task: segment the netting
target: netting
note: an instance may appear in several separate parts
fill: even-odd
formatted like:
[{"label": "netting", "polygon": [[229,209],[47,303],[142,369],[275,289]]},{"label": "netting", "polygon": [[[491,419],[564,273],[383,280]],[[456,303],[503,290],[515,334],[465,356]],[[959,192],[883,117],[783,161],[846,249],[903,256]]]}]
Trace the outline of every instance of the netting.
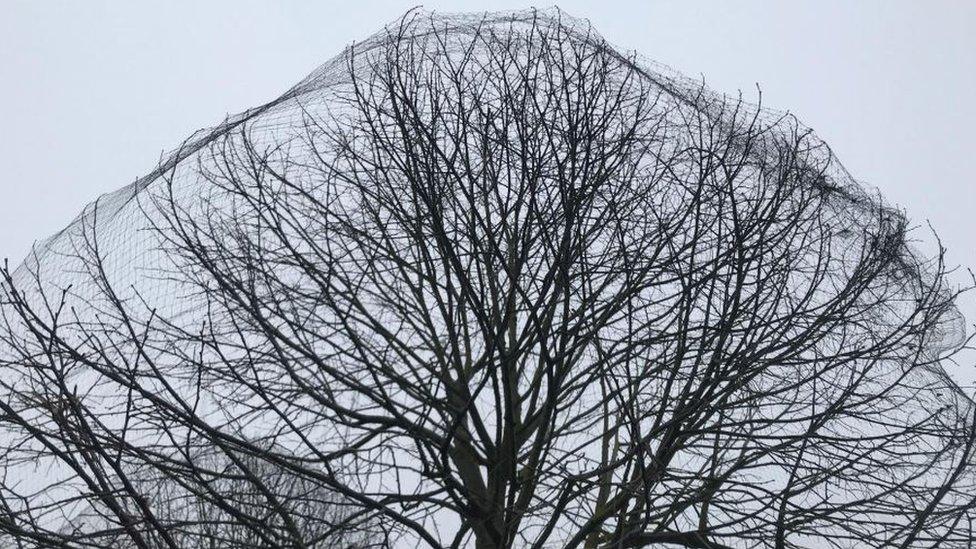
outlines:
[{"label": "netting", "polygon": [[[349,48],[339,56],[325,63],[281,96],[266,104],[230,117],[221,124],[195,132],[176,150],[167,155],[155,170],[134,182],[102,197],[84,207],[81,214],[62,230],[36,244],[30,255],[17,270],[17,281],[38,278],[53,288],[71,287],[81,298],[87,294],[78,255],[86,247],[77,240],[89,224],[115,266],[108,274],[118,287],[136,286],[138,290],[160,296],[157,307],[172,306],[176,298],[153,290],[151,280],[141,279],[140,273],[166,263],[148,233],[152,223],[146,219],[138,198],[150,195],[163,181],[163,174],[172,174],[185,195],[204,194],[207,190],[192,188],[196,158],[209,145],[248,124],[250,134],[270,143],[295,140],[294,130],[300,127],[308,111],[316,108],[326,110],[340,88],[349,84],[351,73],[368,71],[369,54],[385,47],[393,40],[418,40],[435,32],[472,36],[488,29],[503,29],[509,33],[533,23],[562,29],[595,48],[605,49],[636,70],[667,95],[670,100],[700,109],[710,106],[719,109],[735,98],[703,88],[700,82],[683,76],[669,67],[633,52],[619,53],[586,22],[557,11],[529,11],[468,15],[431,14],[419,11],[409,15],[411,35],[405,37],[396,33],[400,24],[390,27]],[[810,146],[818,150],[816,156],[828,166],[820,183],[833,189],[838,210],[851,220],[885,218],[902,221],[905,214],[890,206],[882,214],[875,210],[880,199],[877,191],[865,188],[848,173],[826,144],[809,135]],[[966,337],[965,318],[954,308],[942,321],[940,333],[930,341],[931,353],[943,353],[961,345]],[[756,113],[764,122],[780,126],[784,132],[810,132],[791,116],[768,108]],[[905,242],[900,252],[912,276],[925,277],[926,272],[909,266],[926,262]],[[740,102],[739,107],[756,109],[754,105]]]},{"label": "netting", "polygon": [[[735,478],[756,493],[767,491],[764,482],[789,487],[796,469],[786,458],[820,460],[829,470],[838,459],[867,450],[843,438],[874,428],[898,458],[889,472],[899,489],[877,495],[872,485],[839,470],[831,493],[804,493],[796,506],[857,506],[860,489],[882,503],[868,511],[878,515],[875,524],[807,517],[807,530],[797,526],[799,545],[816,538],[818,519],[841,539],[876,535],[874,546],[892,529],[910,531],[911,523],[898,524],[896,504],[929,489],[953,467],[950,451],[928,462],[914,452],[942,435],[931,431],[905,435],[877,417],[888,413],[906,425],[926,421],[933,409],[944,426],[971,416],[972,404],[939,359],[966,343],[965,320],[953,305],[938,259],[927,258],[910,246],[908,222],[902,213],[856,182],[824,143],[788,113],[776,112],[709,89],[637,54],[619,52],[587,24],[557,10],[451,16],[414,11],[328,61],[276,100],[195,133],[146,177],[92,202],[63,230],[36,245],[10,281],[24,303],[55,318],[63,297],[71,314],[69,331],[58,344],[85,350],[98,361],[147,353],[158,359],[164,374],[143,383],[166,393],[167,375],[202,402],[200,416],[244,439],[214,451],[212,439],[180,459],[192,463],[190,456],[217,454],[215,461],[232,469],[221,455],[247,451],[284,466],[247,446],[247,440],[270,441],[276,460],[287,461],[290,452],[300,465],[288,465],[303,494],[329,489],[321,498],[332,506],[358,506],[362,494],[386,494],[393,490],[384,474],[402,467],[412,494],[424,493],[422,458],[398,438],[403,434],[351,435],[366,420],[355,417],[339,435],[321,418],[308,419],[318,401],[308,395],[335,382],[379,385],[410,422],[436,431],[415,387],[404,388],[399,372],[379,383],[368,367],[400,352],[406,365],[433,363],[443,352],[431,336],[402,316],[415,264],[431,261],[412,239],[443,234],[464,258],[450,265],[451,272],[478,270],[478,288],[504,286],[516,279],[501,261],[474,252],[487,236],[465,226],[467,217],[483,210],[485,225],[506,227],[531,221],[511,212],[506,201],[516,176],[495,173],[496,185],[466,195],[456,189],[471,181],[444,183],[441,178],[472,144],[450,142],[451,160],[431,159],[430,181],[417,182],[370,172],[404,151],[383,149],[365,137],[367,129],[381,135],[394,125],[381,85],[418,91],[418,121],[398,142],[407,150],[425,127],[439,128],[455,119],[424,111],[425,102],[452,88],[430,85],[472,71],[484,89],[457,88],[457,95],[469,95],[507,115],[519,110],[493,96],[484,74],[525,79],[528,98],[542,97],[547,84],[520,73],[517,64],[495,67],[496,51],[524,47],[525,54],[571,59],[567,73],[598,73],[620,97],[620,116],[599,129],[608,135],[627,125],[626,116],[643,117],[656,127],[639,137],[649,151],[616,180],[579,183],[595,189],[592,207],[614,220],[584,218],[579,231],[593,238],[590,246],[579,252],[579,267],[597,290],[582,284],[574,288],[582,296],[603,291],[608,296],[593,308],[614,313],[600,318],[601,343],[581,346],[578,363],[600,364],[605,354],[628,356],[597,374],[584,371],[577,398],[554,414],[606,405],[596,393],[604,377],[649,374],[631,363],[648,355],[677,363],[690,388],[700,371],[711,372],[719,360],[709,356],[686,364],[676,358],[698,337],[710,353],[715,341],[736,340],[743,349],[762,344],[759,340],[799,340],[845,313],[826,315],[827,320],[800,318],[793,322],[786,316],[801,306],[810,318],[852,295],[850,324],[821,335],[815,344],[787,358],[770,350],[765,373],[749,379],[736,398],[757,397],[758,405],[731,409],[721,421],[767,422],[754,440],[779,437],[790,450],[764,449],[773,456]],[[714,276],[761,289],[764,274],[796,295],[755,290],[755,296],[741,297],[767,319],[745,318],[729,334],[712,335],[716,303],[736,303],[739,295],[698,295],[670,279],[693,278],[697,264],[713,262],[729,269]],[[549,461],[554,477],[532,504],[551,513],[563,482],[595,467],[601,422],[588,416],[565,433],[556,433],[561,448],[570,448]],[[831,420],[825,440],[796,451],[796,439],[808,428],[803,419],[824,397],[849,398],[846,386],[857,385],[857,396],[876,388],[886,400],[883,406]],[[728,519],[717,534],[735,536],[741,546],[757,543],[786,511],[762,504],[762,497],[732,506],[740,487],[714,506]],[[93,407],[105,413],[106,431],[128,420],[118,415],[126,382],[81,371],[72,374]],[[709,453],[711,443],[686,449],[674,460],[681,473],[662,481],[657,498],[684,498],[687,479],[719,459]],[[198,364],[256,366],[255,382],[280,388],[283,403],[296,406],[288,421],[278,418],[253,387],[217,367],[206,369]],[[43,501],[72,501],[76,514],[87,518],[74,529],[110,525],[97,508],[73,499],[73,484],[59,480],[41,490]],[[634,292],[636,311],[614,310],[631,279],[613,270],[645,265],[664,281]],[[534,300],[548,291],[549,278],[525,276],[524,295],[512,299],[513,316],[527,326],[534,322]],[[582,519],[568,516],[548,526],[545,518],[524,520],[524,538],[561,533],[563,543]],[[540,175],[542,183],[532,197],[542,212],[561,212],[567,189]],[[770,226],[762,238],[736,234],[739,202]],[[312,341],[304,352],[278,349],[270,334],[309,331]],[[317,437],[342,466],[323,474],[306,465],[320,459],[304,436]],[[153,438],[154,405],[147,403],[137,440],[146,447],[172,449]],[[4,369],[41,354],[31,344],[3,348]],[[556,244],[526,244],[527,265],[539,266],[557,262],[549,255]],[[429,320],[433,333],[456,324],[475,332],[476,321],[433,312]],[[444,511],[403,504],[403,513],[434,529]],[[217,270],[265,302],[250,306],[236,303]],[[689,202],[698,203],[694,230],[672,229],[673,218]],[[632,398],[651,409],[657,390],[667,394],[671,382],[652,381]],[[43,382],[32,374],[22,374],[4,388],[9,393],[32,390]],[[15,312],[5,311],[8,345],[27,331]],[[309,378],[312,388],[275,385],[295,368]],[[711,174],[712,158],[734,158],[743,171]],[[327,401],[338,408],[360,410],[362,398],[344,393]],[[494,342],[471,335],[468,355],[490,354]],[[322,266],[302,263],[304,257],[329,259],[324,283],[306,272]],[[697,521],[690,503],[669,517],[677,527]],[[528,154],[499,137],[482,139],[507,155]],[[344,314],[376,315],[377,324],[350,328]],[[342,509],[329,520],[340,521],[353,515],[377,531],[372,516]],[[193,489],[147,479],[173,490],[175,500],[193,500]],[[733,251],[755,271],[739,272],[724,263]],[[430,185],[436,198],[423,203],[427,211],[409,201]],[[384,348],[378,342],[391,331],[408,349]],[[349,358],[362,337],[376,355]],[[216,262],[204,265],[185,244],[190,241]],[[416,72],[395,73],[396,66],[421,67],[430,71],[425,82]],[[348,287],[346,292],[320,290],[338,276]],[[139,331],[129,327],[120,309],[142,319]],[[322,355],[341,364],[336,373],[314,359]],[[210,331],[197,356],[192,334]],[[675,316],[688,328],[687,334],[671,336]],[[544,363],[545,348],[525,350],[525,355]],[[868,257],[882,266],[868,274],[859,270]],[[792,387],[797,378],[818,377],[811,387]],[[938,480],[920,480],[922,467],[932,467]],[[955,491],[938,505],[955,505],[964,497]],[[955,536],[949,510],[939,527]],[[470,399],[487,409],[497,406],[485,396]],[[888,346],[892,355],[870,356],[870,349]],[[651,251],[674,259],[661,268]],[[176,431],[210,433],[193,423]],[[699,178],[705,190],[690,190],[686,182]],[[434,229],[428,226],[435,210],[444,216]],[[375,241],[363,236],[369,228],[382,229]],[[346,474],[358,479],[347,486],[334,479]],[[588,298],[567,298],[567,311]],[[408,457],[388,457],[391,448],[400,448]],[[365,113],[355,107],[368,102],[376,110]],[[431,391],[444,398],[440,384],[431,382]],[[241,309],[254,317],[241,326]],[[437,298],[419,291],[418,302]],[[373,460],[367,474],[359,459]],[[716,149],[697,155],[705,142]],[[556,163],[543,167],[554,172],[564,168]],[[849,466],[866,475],[855,458]],[[600,70],[590,68],[589,59],[598,59]],[[556,109],[548,115],[573,118]],[[198,385],[210,383],[202,398]]]}]

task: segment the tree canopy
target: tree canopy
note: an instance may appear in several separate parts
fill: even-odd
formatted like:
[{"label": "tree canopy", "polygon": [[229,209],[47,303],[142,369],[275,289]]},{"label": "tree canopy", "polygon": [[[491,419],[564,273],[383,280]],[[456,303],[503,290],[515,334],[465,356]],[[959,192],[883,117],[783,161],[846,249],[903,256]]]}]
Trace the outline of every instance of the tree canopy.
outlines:
[{"label": "tree canopy", "polygon": [[0,537],[6,545],[30,547],[654,547],[668,544],[695,548],[972,547],[976,514],[976,407],[942,367],[968,342],[943,259],[917,253],[906,216],[854,182],[827,146],[793,117],[717,92],[633,54],[616,51],[587,24],[556,10],[444,16],[416,9],[321,67],[278,99],[193,136],[150,175],[94,203],[17,268],[4,269],[0,313]]}]

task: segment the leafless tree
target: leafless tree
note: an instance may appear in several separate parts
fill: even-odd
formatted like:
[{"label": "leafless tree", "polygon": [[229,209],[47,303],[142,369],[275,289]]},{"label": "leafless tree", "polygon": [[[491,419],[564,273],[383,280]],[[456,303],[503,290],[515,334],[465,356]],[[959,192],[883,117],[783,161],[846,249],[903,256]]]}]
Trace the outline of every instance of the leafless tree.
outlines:
[{"label": "leafless tree", "polygon": [[719,94],[611,47],[585,24],[553,10],[470,16],[411,13],[313,74],[280,99],[190,140],[152,175],[94,205],[18,269],[5,269],[0,344],[1,530],[9,547],[657,547],[973,547],[976,504],[976,408],[942,368],[967,343],[940,250],[930,259],[915,251],[906,217],[854,183],[823,143],[794,119]]}]

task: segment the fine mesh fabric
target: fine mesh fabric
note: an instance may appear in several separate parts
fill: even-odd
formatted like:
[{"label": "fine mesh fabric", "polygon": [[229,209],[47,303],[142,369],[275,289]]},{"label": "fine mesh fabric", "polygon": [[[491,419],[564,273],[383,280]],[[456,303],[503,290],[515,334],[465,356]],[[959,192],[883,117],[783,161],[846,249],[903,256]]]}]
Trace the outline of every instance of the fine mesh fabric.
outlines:
[{"label": "fine mesh fabric", "polygon": [[[436,32],[461,38],[485,32],[513,33],[533,25],[563,29],[579,42],[608,51],[633,67],[675,104],[706,110],[713,105],[718,117],[730,100],[749,110],[774,131],[811,133],[790,114],[756,106],[705,88],[701,82],[683,76],[667,66],[632,52],[623,53],[603,38],[584,20],[576,19],[556,9],[476,14],[437,14],[417,9],[370,37],[345,49],[340,55],[323,64],[281,96],[265,104],[230,117],[214,127],[198,130],[173,152],[168,153],[153,172],[85,206],[80,214],[62,230],[38,243],[14,273],[15,286],[43,288],[38,294],[66,290],[82,303],[92,303],[97,293],[84,258],[90,251],[94,235],[108,271],[104,274],[116,291],[130,291],[166,317],[192,312],[193,304],[178,283],[152,274],[171,266],[154,233],[153,207],[147,198],[170,181],[180,200],[205,200],[208,191],[199,179],[199,171],[207,147],[246,128],[248,138],[260,143],[282,145],[300,137],[302,121],[311,113],[319,117],[329,112],[336,97],[349,87],[351,74],[370,70],[370,54],[381,50],[393,40],[423,40]],[[855,181],[833,154],[830,148],[811,134],[804,139],[811,146],[810,157],[822,164],[825,177],[817,181],[833,190],[838,226],[859,225],[866,221],[904,226],[905,214],[892,207],[877,208],[883,202],[876,192]],[[936,331],[929,336],[927,353],[932,358],[956,349],[966,341],[966,320],[955,307],[943,315]],[[898,251],[907,286],[926,284],[928,260],[903,240]],[[932,368],[931,374],[955,389],[956,397],[969,401],[943,368]],[[761,155],[765,152],[758,148],[752,154]]]},{"label": "fine mesh fabric", "polygon": [[[883,412],[864,414],[868,419],[842,417],[826,429],[829,435],[823,441],[825,470],[848,470],[853,460],[844,461],[830,453],[850,435],[863,436],[868,428],[885,432],[889,424],[908,425],[932,415],[952,427],[972,419],[972,402],[947,371],[941,358],[961,349],[967,342],[965,320],[956,308],[940,306],[951,301],[954,289],[946,285],[943,264],[915,249],[905,214],[886,204],[877,192],[857,182],[844,168],[827,145],[791,115],[744,102],[739,95],[727,95],[706,89],[702,82],[682,76],[666,66],[632,53],[626,53],[606,41],[588,23],[553,9],[481,14],[445,14],[413,10],[372,36],[345,49],[341,54],[319,67],[284,94],[266,104],[231,117],[216,126],[196,132],[160,162],[156,169],[133,183],[93,201],[63,230],[36,244],[30,255],[15,269],[11,286],[34,309],[56,318],[61,298],[70,312],[61,327],[66,343],[101,359],[120,371],[129,367],[128,358],[143,352],[159,355],[157,363],[164,373],[142,371],[139,381],[153,397],[173,388],[200,400],[198,414],[209,425],[219,425],[240,438],[257,441],[278,457],[311,460],[313,453],[303,447],[299,437],[312,433],[315,442],[323,441],[316,450],[346,451],[346,439],[335,433],[327,419],[310,420],[307,426],[285,428],[256,403],[261,399],[242,390],[243,382],[222,383],[221,368],[230,363],[247,370],[250,352],[261,345],[270,346],[263,333],[243,332],[240,348],[225,342],[235,342],[236,316],[228,313],[220,291],[206,294],[215,287],[212,274],[195,268],[191,257],[173,252],[181,248],[171,232],[183,222],[199,222],[196,231],[218,228],[198,240],[220,251],[226,264],[237,269],[233,276],[246,281],[250,263],[236,260],[275,239],[262,240],[263,234],[236,235],[234,231],[247,231],[257,226],[266,202],[249,210],[248,198],[226,192],[219,185],[221,171],[247,168],[247,155],[241,151],[258,151],[254,156],[269,158],[268,165],[285,168],[299,190],[322,193],[314,198],[339,212],[354,227],[361,204],[349,199],[343,202],[343,184],[322,185],[315,179],[327,171],[301,167],[330,165],[314,155],[329,149],[324,144],[319,150],[308,144],[321,137],[309,135],[310,124],[333,125],[355,136],[357,123],[362,123],[350,101],[355,83],[370,82],[370,76],[388,66],[391,44],[409,43],[409,53],[441,60],[505,44],[506,37],[529,35],[541,28],[569,41],[581,51],[596,50],[611,57],[617,64],[610,79],[623,73],[636,74],[641,82],[633,87],[655,98],[646,119],[677,130],[661,134],[677,140],[660,145],[667,154],[694,143],[692,137],[681,143],[682,132],[693,133],[697,122],[729,135],[751,135],[757,138],[747,145],[730,140],[736,153],[750,160],[749,166],[775,167],[783,164],[784,150],[796,144],[799,167],[789,173],[798,174],[787,189],[815,189],[819,201],[823,195],[823,206],[807,219],[793,219],[789,211],[780,219],[773,219],[770,224],[791,227],[814,219],[811,239],[826,242],[830,273],[816,283],[826,280],[811,299],[810,311],[816,311],[818,299],[825,300],[840,292],[863,250],[883,248],[885,271],[877,276],[882,282],[862,290],[867,298],[876,298],[880,304],[859,315],[850,334],[836,334],[838,350],[830,337],[824,337],[823,350],[843,365],[844,352],[859,345],[851,340],[862,335],[865,341],[898,332],[898,326],[917,312],[922,296],[939,303],[937,319],[905,337],[920,343],[919,355],[910,358],[883,356],[864,370],[878,373],[879,379],[860,382],[858,389],[871,396],[873,391],[889,391]],[[54,463],[40,450],[34,453],[36,442],[16,426],[9,431],[29,442],[10,454],[23,454],[8,471],[30,478],[21,489],[25,493],[42,484],[31,504],[50,504],[41,521],[52,531],[60,529],[65,517],[75,517],[71,528],[112,531],[114,524],[99,517],[98,506],[75,496],[89,493],[67,470],[52,464],[44,475],[29,476],[37,454]],[[44,353],[37,343],[27,343],[12,352],[4,343],[16,340],[25,323],[13,311],[0,310],[0,319],[7,331],[0,340],[0,374],[10,379],[3,388],[5,395],[24,396],[26,413],[42,419],[55,414],[49,402],[33,403],[28,395],[32,389],[44,394]],[[932,458],[935,473],[921,472],[928,462],[920,449],[931,439],[933,449],[943,442],[941,432],[897,438],[905,444],[890,450],[895,454],[907,456],[890,476],[905,480],[906,488],[887,499],[886,487],[878,488],[883,506],[871,507],[867,513],[900,515],[903,502],[912,498],[914,493],[930,493],[955,465],[954,454]],[[103,420],[105,431],[118,432],[120,424],[127,422],[125,387],[107,375],[83,371],[71,371],[71,382],[80,384],[73,392],[84,396],[93,414]],[[306,311],[300,302],[292,309],[288,300],[301,301],[309,284],[292,262],[265,263],[263,267],[277,280],[263,297],[278,299],[275,289],[286,296],[276,305],[296,317],[312,318],[321,295],[314,292]],[[383,493],[384,474],[355,469],[357,464],[349,457],[351,480],[343,480],[348,491],[321,496],[331,508],[335,508],[336,522],[343,522],[350,516],[358,516],[356,505],[346,505],[362,493]],[[327,221],[316,225],[318,210],[297,213],[295,218],[308,223],[287,229],[289,238],[312,224],[318,231],[310,239],[307,232],[294,239],[301,246],[332,244],[350,256],[367,255],[370,250],[356,249],[349,234],[327,233]],[[157,429],[158,409],[153,402],[134,412],[140,431],[127,439],[132,446],[170,452],[172,446]],[[190,345],[202,325],[214,333],[210,353],[226,353],[207,374],[216,380],[200,396],[194,385],[200,379],[189,365],[210,356]],[[773,418],[765,434],[792,442],[806,430],[806,408],[787,398],[768,406],[766,410],[787,409],[791,422],[783,432]],[[766,389],[790,387],[795,379],[791,377],[805,367],[819,371],[822,364],[815,357],[795,368],[790,364],[770,364],[771,375],[758,377],[748,390],[761,393]],[[154,488],[145,492],[167,494],[166,501],[193,501],[176,484],[163,482],[140,460],[130,456],[133,477]],[[305,408],[315,409],[315,403],[285,384],[277,385],[285,367],[275,362],[261,375],[281,393],[275,396],[296,408],[295,417],[304,417]],[[844,392],[856,368],[837,367],[822,378],[813,376],[811,399],[815,401],[816,391]],[[830,504],[857,506],[859,494],[858,472],[840,478]],[[761,201],[766,191],[763,168],[754,168],[736,192],[737,199]],[[205,462],[225,466],[226,449],[219,453],[205,436],[196,449],[179,458],[179,462]],[[380,298],[368,303],[370,291],[383,282],[379,267],[366,271],[376,277],[359,287],[367,308],[395,326],[395,315],[382,316],[385,304]],[[596,420],[578,433],[572,432],[559,441],[560,451],[572,457],[577,438],[598,441],[604,430]],[[319,329],[314,320],[300,326],[315,334],[311,355],[322,356],[343,344],[328,340],[335,332]],[[634,226],[645,228],[645,234],[652,234],[648,203],[664,207],[677,201],[677,197],[663,196],[642,201]],[[756,475],[784,486],[789,468],[770,459]],[[783,274],[788,293],[809,283],[815,276],[799,267]],[[606,340],[623,339],[629,319],[622,314],[608,323]],[[687,471],[697,471],[708,455],[690,452],[676,459]],[[782,339],[788,340],[804,328],[790,325],[796,318],[785,313],[771,322],[783,321]],[[805,246],[797,265],[816,265],[821,258],[816,245]],[[405,398],[403,408],[417,424],[432,420]],[[811,536],[843,531],[843,524],[824,526],[816,522],[805,535]],[[819,495],[810,493],[797,500],[797,508],[805,510],[823,503]],[[947,509],[968,497],[963,493],[971,483],[945,497],[941,505]],[[298,365],[302,374],[315,375],[317,366],[308,361],[281,360],[287,367]],[[118,310],[124,309],[140,323],[138,336],[133,336]],[[551,504],[560,482],[554,481],[552,490],[535,496],[540,507]],[[729,511],[729,516],[753,514],[749,505],[740,505],[734,492],[728,496],[738,507]],[[242,188],[262,192],[262,178],[245,175]],[[192,424],[175,422],[171,428],[176,437],[193,434]],[[437,509],[422,519],[439,526],[447,513]],[[310,481],[311,475],[295,485],[304,490],[323,489],[324,484]],[[596,398],[597,384],[580,389],[581,402]],[[775,524],[777,519],[766,508],[754,512],[768,525]],[[39,367],[17,369],[24,356],[38,358]],[[673,283],[661,283],[654,292],[680,294]],[[364,371],[355,371],[365,379],[375,371],[374,364],[363,359]],[[352,396],[340,395],[341,402],[354,408],[359,394],[351,390]],[[708,326],[709,320],[689,315],[688,326]],[[381,190],[398,198],[405,187],[391,185]],[[540,531],[542,519],[526,522],[525,531]],[[385,456],[392,444],[378,443],[374,455]],[[314,524],[320,511],[313,509],[300,513]],[[422,356],[424,342],[417,336],[409,341]],[[475,207],[455,203],[458,218]],[[885,523],[879,518],[876,525],[866,525],[862,531],[877,528],[882,536]],[[290,202],[274,202],[283,209],[279,217],[288,217]],[[864,243],[872,234],[885,243],[879,247]],[[373,516],[365,515],[363,530],[373,530]],[[744,535],[752,535],[749,518],[742,520]],[[338,253],[328,256],[338,265],[348,257]],[[745,472],[742,484],[754,482],[753,471]],[[773,245],[757,253],[783,253]],[[322,326],[332,326],[333,317],[330,309]],[[737,131],[745,125],[754,125],[762,131]],[[779,309],[775,305],[763,310],[774,316]],[[705,244],[702,256],[717,252]],[[538,200],[555,202],[553,190],[549,196]],[[677,230],[675,239],[692,237]],[[668,299],[663,299],[661,309],[668,311]],[[325,382],[313,388],[331,390]],[[768,490],[760,481],[756,492]],[[58,398],[66,391],[50,391]],[[647,239],[634,246],[642,250]],[[907,382],[902,382],[901,373],[906,372]],[[178,515],[191,522],[195,517]],[[349,335],[338,330],[338,338]],[[343,477],[341,466],[335,476]],[[501,185],[492,180],[493,189]],[[642,192],[650,187],[635,187]],[[280,249],[268,252],[273,257]],[[934,294],[945,299],[931,299]],[[132,360],[138,367],[140,358]]]}]

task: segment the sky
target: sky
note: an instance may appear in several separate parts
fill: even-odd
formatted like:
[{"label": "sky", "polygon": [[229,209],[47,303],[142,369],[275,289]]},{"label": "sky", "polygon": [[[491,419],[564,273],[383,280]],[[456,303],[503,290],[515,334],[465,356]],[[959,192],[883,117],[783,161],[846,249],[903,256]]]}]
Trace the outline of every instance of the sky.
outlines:
[{"label": "sky", "polygon": [[[195,130],[220,122],[225,116],[270,101],[355,40],[365,38],[419,3],[415,1],[270,2],[234,1],[48,2],[0,0],[0,257],[18,263],[34,243],[67,225],[89,201],[152,171],[160,157]],[[976,150],[976,1],[845,0],[698,2],[590,0],[556,4],[572,16],[587,19],[611,43],[667,65],[716,89],[754,99],[759,85],[765,106],[793,113],[829,144],[854,177],[905,211],[926,241],[930,224],[947,250],[948,263],[962,268],[954,279],[963,283],[966,267],[976,268],[976,179],[971,168]],[[526,8],[533,4],[508,1],[424,2],[423,8],[449,12]],[[976,361],[972,354],[952,372],[963,385],[976,384]],[[965,295],[959,306],[972,322],[976,321],[976,295]]]}]

